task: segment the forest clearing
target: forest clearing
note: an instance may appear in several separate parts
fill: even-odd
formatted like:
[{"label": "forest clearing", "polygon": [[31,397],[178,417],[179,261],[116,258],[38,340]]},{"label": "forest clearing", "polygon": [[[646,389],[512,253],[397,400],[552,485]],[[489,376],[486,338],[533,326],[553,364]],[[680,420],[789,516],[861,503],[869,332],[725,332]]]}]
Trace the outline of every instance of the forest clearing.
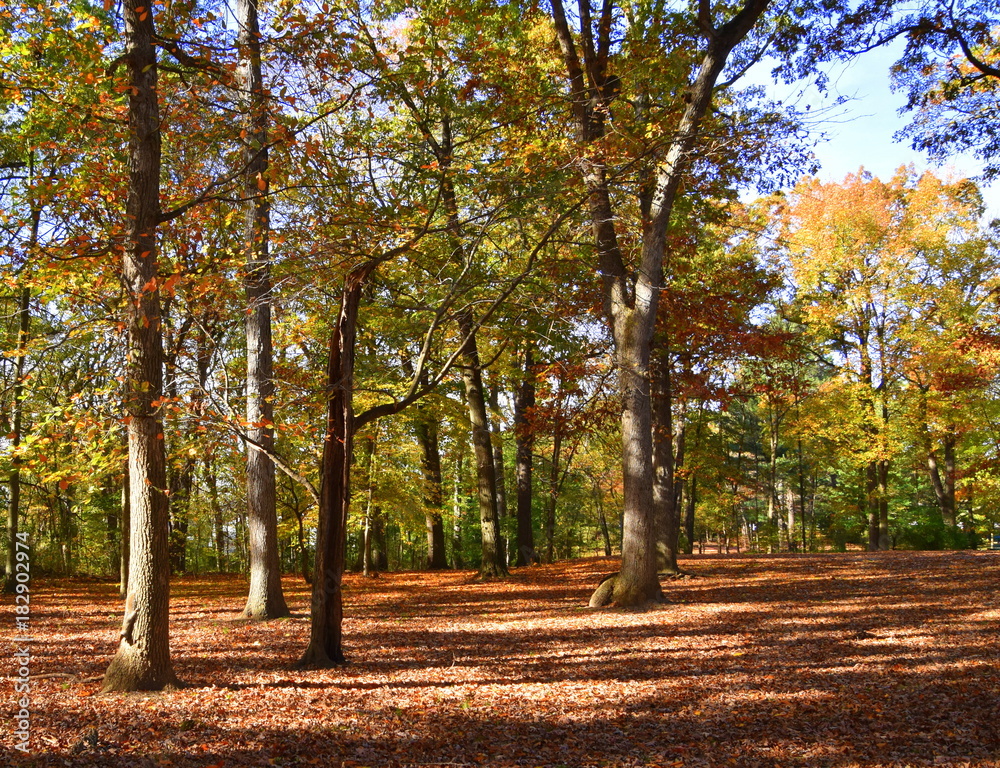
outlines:
[{"label": "forest clearing", "polygon": [[[687,557],[680,563],[697,577],[664,581],[668,604],[650,610],[588,609],[586,600],[601,576],[619,567],[616,560],[597,557],[517,570],[509,579],[481,581],[470,571],[349,575],[344,592],[346,667],[305,671],[294,668],[308,640],[308,593],[300,579],[286,578],[284,588],[293,617],[273,622],[236,622],[246,584],[240,579],[215,575],[181,577],[172,585],[171,644],[181,690],[143,694],[99,693],[100,678],[116,648],[120,606],[116,584],[92,580],[38,580],[33,607],[33,668],[32,755],[24,759],[4,742],[2,757],[14,765],[131,766],[653,766],[1000,766],[1000,651],[998,645],[1000,554],[987,552],[853,554]],[[3,680],[3,702],[13,701],[10,679]]]},{"label": "forest clearing", "polygon": [[[985,197],[1000,172],[1000,0],[274,0],[0,0],[0,469],[4,666],[0,765],[119,766],[645,766],[989,766],[1000,760],[996,587],[1000,526],[1000,226]],[[816,147],[836,125],[846,95],[824,100],[842,68],[882,51],[878,73],[904,100],[896,134],[929,162],[823,178]],[[944,166],[963,154],[975,161],[969,174]]]}]

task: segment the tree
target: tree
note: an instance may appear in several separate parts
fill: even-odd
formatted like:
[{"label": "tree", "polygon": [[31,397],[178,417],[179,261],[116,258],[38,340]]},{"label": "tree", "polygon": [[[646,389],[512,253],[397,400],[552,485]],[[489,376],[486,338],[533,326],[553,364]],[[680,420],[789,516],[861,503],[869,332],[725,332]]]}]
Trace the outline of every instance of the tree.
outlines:
[{"label": "tree", "polygon": [[[728,20],[716,25],[706,4],[701,4],[698,17],[704,51],[684,97],[685,106],[669,130],[663,126],[663,148],[655,153],[655,168],[642,189],[643,201],[640,256],[632,268],[623,247],[608,172],[607,120],[611,106],[623,86],[622,76],[612,71],[614,4],[605,1],[595,27],[588,0],[580,4],[579,44],[571,29],[561,0],[553,0],[553,20],[564,61],[577,144],[577,165],[588,196],[596,255],[596,270],[601,279],[604,310],[613,338],[620,380],[625,518],[621,573],[615,578],[608,597],[619,605],[637,605],[662,599],[656,565],[656,526],[653,513],[652,418],[649,385],[649,358],[661,286],[667,231],[680,186],[690,165],[702,121],[709,110],[716,85],[734,49],[748,36],[770,5],[769,0],[747,0]],[[629,26],[664,23],[663,19],[633,17]]]},{"label": "tree", "polygon": [[507,568],[502,556],[501,539],[497,503],[496,476],[488,415],[486,407],[481,365],[476,340],[476,327],[471,313],[463,313],[459,319],[460,330],[464,338],[462,376],[464,382],[477,474],[478,499],[480,514],[482,553],[480,574],[485,577],[507,576]]},{"label": "tree", "polygon": [[439,444],[439,423],[436,416],[427,405],[425,400],[417,405],[416,429],[417,437],[421,447],[421,462],[424,475],[424,492],[426,508],[427,567],[432,570],[447,568],[443,514],[443,485],[441,459]]},{"label": "tree", "polygon": [[290,615],[282,593],[278,558],[275,468],[269,455],[274,449],[274,396],[269,245],[270,225],[267,107],[262,74],[261,41],[257,0],[237,0],[236,14],[239,31],[237,45],[240,53],[239,76],[243,99],[245,146],[243,161],[244,192],[246,196],[244,234],[247,257],[245,285],[248,308],[246,315],[247,366],[247,494],[250,553],[250,584],[247,602],[242,616],[255,619],[270,619]]},{"label": "tree", "polygon": [[124,262],[125,289],[129,298],[129,351],[126,378],[126,415],[128,434],[131,526],[129,592],[120,645],[106,672],[103,685],[104,691],[154,690],[177,684],[169,654],[168,616],[169,606],[168,516],[163,428],[158,412],[163,392],[162,346],[159,291],[157,280],[157,229],[160,219],[160,119],[157,92],[157,67],[153,10],[133,0],[125,0],[123,7],[125,26],[125,63],[128,74],[129,175]]},{"label": "tree", "polygon": [[527,566],[537,561],[534,542],[532,511],[532,481],[534,442],[535,438],[531,420],[536,401],[536,387],[532,343],[527,343],[523,353],[523,368],[514,392],[514,418],[516,478],[516,566]]},{"label": "tree", "polygon": [[[968,292],[966,306],[949,301],[949,310],[941,313],[959,262],[972,262],[978,275],[985,273],[985,241],[978,235],[979,195],[969,181],[945,182],[929,173],[919,175],[903,167],[890,182],[882,182],[863,172],[847,177],[842,184],[822,184],[814,179],[802,181],[785,204],[784,237],[796,291],[796,316],[823,351],[835,375],[823,388],[850,412],[829,408],[837,416],[833,430],[847,430],[840,439],[851,446],[864,477],[863,505],[868,508],[869,549],[887,549],[890,545],[890,464],[900,451],[908,379],[918,382],[918,391],[929,383],[928,362],[935,349],[942,331],[982,302],[978,287]],[[920,439],[929,462],[935,463],[926,435]]]}]

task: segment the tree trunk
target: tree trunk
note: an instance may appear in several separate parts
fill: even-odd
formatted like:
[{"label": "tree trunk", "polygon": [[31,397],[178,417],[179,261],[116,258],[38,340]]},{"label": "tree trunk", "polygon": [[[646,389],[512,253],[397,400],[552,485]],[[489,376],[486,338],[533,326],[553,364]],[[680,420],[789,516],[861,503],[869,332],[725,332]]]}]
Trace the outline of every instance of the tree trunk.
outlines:
[{"label": "tree trunk", "polygon": [[125,60],[129,77],[129,180],[126,209],[127,233],[123,268],[129,320],[129,350],[126,374],[126,417],[128,433],[131,519],[129,589],[121,641],[104,677],[103,691],[157,690],[177,683],[170,660],[168,620],[169,600],[168,515],[164,438],[158,410],[163,392],[162,334],[157,276],[157,229],[160,212],[160,122],[156,89],[157,76],[152,7],[138,5],[144,0],[124,0]]},{"label": "tree trunk", "polygon": [[248,306],[246,317],[247,367],[247,460],[246,464],[248,541],[250,565],[250,583],[247,601],[242,613],[245,618],[266,620],[290,615],[282,591],[277,537],[276,482],[274,465],[267,452],[274,449],[271,311],[271,291],[269,245],[270,222],[268,197],[267,110],[261,70],[261,39],[259,27],[257,0],[236,0],[236,18],[239,31],[237,42],[239,53],[238,74],[243,102],[245,141],[244,154],[244,190],[247,198],[244,226],[246,261],[245,289]]},{"label": "tree trunk", "polygon": [[866,465],[864,474],[865,486],[863,494],[864,507],[867,511],[868,525],[868,551],[879,551],[879,513],[877,496],[878,484],[878,463],[874,460]]},{"label": "tree trunk", "polygon": [[697,474],[692,472],[687,479],[687,483],[685,495],[685,506],[684,523],[687,542],[685,549],[685,554],[691,555],[693,553],[695,525],[695,516],[697,497]]},{"label": "tree trunk", "polygon": [[[562,428],[558,421],[561,415],[557,413],[557,422],[554,433],[550,466],[545,522],[545,563],[555,563],[555,523],[557,503],[560,490],[560,461],[562,449]],[[562,398],[560,394],[560,407]]]},{"label": "tree trunk", "polygon": [[796,540],[794,536],[795,518],[795,504],[794,493],[790,485],[786,484],[784,488],[784,496],[786,516],[786,523],[785,528],[786,532],[787,546],[789,552],[794,552],[797,547]]},{"label": "tree trunk", "polygon": [[[14,374],[12,431],[11,448],[11,468],[9,478],[9,495],[7,511],[7,523],[8,545],[6,555],[6,563],[4,593],[12,594],[16,588],[15,571],[16,555],[20,517],[20,493],[21,489],[20,474],[21,461],[19,453],[23,423],[24,375],[30,318],[30,289],[23,288],[20,295],[18,311],[18,340]],[[32,223],[31,251],[37,242],[39,215],[32,210]]]},{"label": "tree trunk", "polygon": [[880,460],[877,467],[878,497],[878,549],[884,551],[891,549],[891,540],[889,527],[888,506],[888,483],[890,463],[886,460]]},{"label": "tree trunk", "polygon": [[427,568],[433,570],[448,568],[445,546],[443,515],[443,498],[441,460],[439,446],[439,427],[435,418],[424,406],[419,405],[416,426],[417,437],[422,449],[422,466],[424,477],[424,500],[428,511],[425,516],[427,543]]},{"label": "tree trunk", "polygon": [[346,530],[349,507],[350,474],[354,432],[353,391],[357,319],[364,282],[378,264],[378,260],[370,260],[354,270],[344,279],[340,312],[331,337],[327,375],[328,410],[322,461],[317,540],[312,589],[310,642],[300,661],[301,666],[327,667],[345,662],[342,644],[343,601],[342,582],[345,566]]},{"label": "tree trunk", "polygon": [[651,404],[648,377],[649,339],[644,335],[630,334],[619,336],[616,344],[623,405],[622,415],[624,528],[622,546],[622,567],[613,588],[613,602],[621,606],[635,606],[663,599],[657,574],[656,523],[653,513],[652,432]]},{"label": "tree trunk", "polygon": [[593,488],[595,503],[597,509],[599,526],[603,543],[604,553],[605,557],[611,557],[612,553],[612,548],[610,535],[603,502],[603,491],[595,477],[593,480]]},{"label": "tree trunk", "polygon": [[[6,555],[5,579],[3,591],[8,594],[14,593],[16,587],[15,572],[16,555],[20,517],[20,493],[21,489],[20,474],[21,459],[18,450],[21,443],[23,426],[24,374],[27,358],[27,348],[30,325],[30,310],[31,290],[25,286],[20,291],[17,315],[18,321],[17,350],[14,365],[14,385],[12,395],[12,417],[11,430],[13,434],[10,447],[11,467],[9,478],[9,490],[7,522],[8,545]],[[31,221],[27,251],[30,259],[38,245],[41,210],[33,204],[30,213]],[[34,162],[32,154],[29,158],[29,178],[34,178]]]},{"label": "tree trunk", "polygon": [[653,354],[652,371],[653,465],[654,478],[653,493],[653,504],[657,530],[656,543],[657,571],[661,573],[678,574],[680,570],[677,563],[678,543],[680,528],[680,486],[675,476],[678,456],[675,455],[675,443],[670,352],[665,340],[661,339]]},{"label": "tree trunk", "polygon": [[947,527],[952,528],[956,526],[955,485],[955,438],[950,432],[944,439],[943,448],[945,469],[943,478],[935,451],[931,446],[928,437],[927,460],[928,475],[933,488],[943,522]]},{"label": "tree trunk", "polygon": [[170,537],[169,546],[172,572],[177,573],[185,573],[187,566],[187,543],[189,524],[190,503],[195,465],[194,459],[189,456],[184,458],[180,468],[168,473],[168,485],[170,489],[169,507]]},{"label": "tree trunk", "polygon": [[622,569],[614,584],[611,600],[621,606],[632,606],[663,599],[656,570],[656,526],[653,511],[653,451],[649,372],[649,351],[656,319],[668,227],[676,197],[699,134],[699,126],[711,103],[713,90],[731,51],[750,31],[769,4],[769,0],[748,0],[725,24],[714,28],[710,12],[699,18],[707,46],[699,67],[685,94],[685,107],[676,125],[669,129],[649,186],[648,211],[641,223],[641,253],[636,264],[627,264],[618,239],[616,211],[612,201],[603,146],[606,120],[614,94],[606,88],[612,52],[613,3],[604,3],[595,38],[589,3],[580,3],[580,36],[571,32],[561,0],[552,0],[552,17],[565,65],[578,150],[577,162],[589,199],[589,211],[596,248],[596,270],[602,281],[604,311],[611,329],[619,375],[622,434],[624,518]]},{"label": "tree trunk", "polygon": [[452,536],[453,568],[458,569],[463,568],[464,564],[462,553],[463,546],[462,535],[462,521],[464,514],[462,506],[462,496],[461,491],[462,487],[465,441],[459,441],[457,448],[457,453],[455,461],[455,472],[453,490],[453,517]]},{"label": "tree trunk", "polygon": [[498,526],[498,547],[500,560],[507,566],[510,561],[508,555],[508,542],[503,533],[504,522],[508,516],[508,510],[506,490],[506,476],[504,456],[502,426],[500,418],[498,386],[490,389],[489,408],[496,417],[490,420],[490,427],[492,436],[494,467],[496,482],[496,491]]},{"label": "tree trunk", "polygon": [[514,393],[514,426],[516,453],[517,513],[517,530],[516,541],[517,547],[516,566],[526,566],[538,561],[534,547],[532,511],[532,474],[534,435],[528,416],[535,406],[535,381],[532,369],[533,363],[532,347],[528,346],[525,351],[523,378]]},{"label": "tree trunk", "polygon": [[468,312],[459,316],[460,333],[467,339],[463,352],[464,364],[462,369],[467,405],[469,412],[474,452],[476,460],[478,496],[481,527],[481,547],[482,559],[479,574],[484,577],[498,577],[507,575],[507,568],[500,556],[499,541],[500,537],[499,520],[496,499],[496,482],[490,431],[484,394],[482,376],[472,317]]}]

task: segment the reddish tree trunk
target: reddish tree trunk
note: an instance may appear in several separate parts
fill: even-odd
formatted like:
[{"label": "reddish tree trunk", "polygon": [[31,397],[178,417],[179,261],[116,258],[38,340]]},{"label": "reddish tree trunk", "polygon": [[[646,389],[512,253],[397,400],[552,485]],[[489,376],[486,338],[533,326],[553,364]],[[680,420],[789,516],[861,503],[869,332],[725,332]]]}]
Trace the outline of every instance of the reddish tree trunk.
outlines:
[{"label": "reddish tree trunk", "polygon": [[331,337],[327,375],[328,411],[322,460],[318,529],[312,589],[310,642],[299,663],[303,666],[327,667],[345,662],[342,638],[343,604],[342,581],[345,570],[346,529],[349,506],[350,472],[354,431],[353,390],[357,319],[364,282],[379,262],[372,260],[354,270],[345,279],[341,297],[341,309]]}]

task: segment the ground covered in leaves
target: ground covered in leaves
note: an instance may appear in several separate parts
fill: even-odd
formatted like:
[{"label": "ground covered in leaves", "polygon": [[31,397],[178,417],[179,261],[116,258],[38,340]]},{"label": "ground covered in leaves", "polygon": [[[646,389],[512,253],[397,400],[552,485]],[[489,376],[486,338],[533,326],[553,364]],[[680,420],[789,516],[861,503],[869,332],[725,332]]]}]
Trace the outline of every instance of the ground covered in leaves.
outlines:
[{"label": "ground covered in leaves", "polygon": [[[961,552],[695,557],[682,562],[697,578],[664,582],[671,604],[645,612],[588,609],[585,601],[601,576],[618,568],[613,560],[588,559],[518,570],[509,580],[480,583],[468,572],[386,574],[376,579],[349,577],[345,627],[350,665],[322,672],[294,669],[308,638],[308,590],[299,579],[284,582],[295,618],[257,625],[234,622],[244,597],[242,580],[212,576],[180,578],[172,586],[171,647],[182,690],[155,694],[99,694],[99,679],[114,652],[121,613],[114,585],[90,580],[32,582],[32,673],[31,714],[31,757],[13,750],[16,701],[9,670],[0,686],[6,726],[0,742],[0,765],[117,766],[467,766],[1000,766],[1000,553]],[[1,617],[4,636],[13,637],[13,609],[7,600]]]}]

